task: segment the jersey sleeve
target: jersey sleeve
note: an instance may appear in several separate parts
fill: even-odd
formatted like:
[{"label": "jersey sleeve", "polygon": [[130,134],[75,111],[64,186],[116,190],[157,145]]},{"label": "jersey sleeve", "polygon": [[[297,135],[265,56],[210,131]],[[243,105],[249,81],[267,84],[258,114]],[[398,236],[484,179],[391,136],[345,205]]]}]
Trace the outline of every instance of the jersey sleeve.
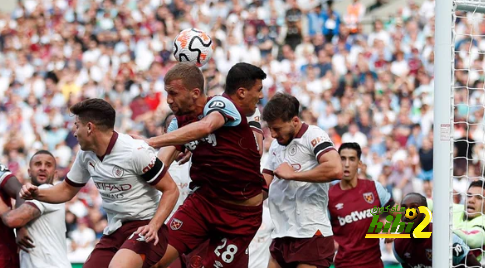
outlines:
[{"label": "jersey sleeve", "polygon": [[459,237],[455,234],[453,234],[453,242],[452,240],[453,246],[452,250],[453,258],[453,265],[458,265],[468,254],[470,250],[469,246],[465,244],[465,242]]},{"label": "jersey sleeve", "polygon": [[382,208],[388,205],[388,203],[392,202],[391,194],[382,186],[379,182],[375,181],[375,185],[376,189],[379,199]]},{"label": "jersey sleeve", "polygon": [[323,130],[317,127],[308,130],[309,132],[308,140],[309,142],[309,146],[317,160],[325,153],[335,149],[334,145],[327,133]]},{"label": "jersey sleeve", "polygon": [[[171,121],[167,129],[167,133],[169,133],[178,129],[178,121],[176,117],[174,117]],[[183,150],[183,145],[176,145],[175,148],[180,152],[184,151]]]},{"label": "jersey sleeve", "polygon": [[66,177],[65,181],[69,184],[74,187],[82,187],[88,182],[90,178],[90,174],[88,170],[86,164],[88,163],[84,163],[82,155],[82,151],[79,151],[76,156],[76,158],[71,168]]},{"label": "jersey sleeve", "polygon": [[248,123],[252,130],[259,133],[263,134],[261,123],[261,114],[258,108],[256,108],[256,110],[254,114],[248,117],[247,118]]},{"label": "jersey sleeve", "polygon": [[0,189],[3,188],[3,187],[11,177],[15,177],[14,176],[6,166],[2,165],[0,165]]},{"label": "jersey sleeve", "polygon": [[[37,200],[29,200],[25,202],[25,204],[33,206],[39,210],[41,214],[42,215],[59,210],[60,209],[64,208],[64,205],[62,204],[53,204],[49,203],[41,202]],[[51,185],[45,184],[39,186],[39,189],[43,189],[48,188],[53,186]]]},{"label": "jersey sleeve", "polygon": [[[273,146],[271,146],[269,150],[267,159],[265,163],[264,164],[262,173],[265,174],[271,175],[272,176],[274,175],[273,172],[276,167],[275,166],[275,154]],[[275,140],[274,139],[272,145],[277,141]]]},{"label": "jersey sleeve", "polygon": [[162,179],[168,169],[165,166],[162,161],[157,158],[155,150],[153,148],[146,146],[141,146],[133,150],[133,166],[135,174],[139,175],[146,182],[151,185],[155,185]]},{"label": "jersey sleeve", "polygon": [[224,126],[238,126],[241,122],[241,116],[236,107],[231,101],[224,97],[220,96],[216,96],[211,99],[207,103],[204,108],[204,117],[213,112],[219,112],[224,117],[225,121]]},{"label": "jersey sleeve", "polygon": [[169,133],[178,129],[178,122],[176,117],[174,117],[171,121],[167,129],[167,133]]}]

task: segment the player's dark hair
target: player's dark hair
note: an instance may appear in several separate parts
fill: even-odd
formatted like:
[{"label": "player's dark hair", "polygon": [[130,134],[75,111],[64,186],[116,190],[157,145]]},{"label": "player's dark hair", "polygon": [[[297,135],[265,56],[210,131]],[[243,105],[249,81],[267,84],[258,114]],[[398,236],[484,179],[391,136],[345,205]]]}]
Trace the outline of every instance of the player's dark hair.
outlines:
[{"label": "player's dark hair", "polygon": [[54,166],[57,167],[56,159],[55,159],[54,155],[50,152],[46,150],[40,150],[38,151],[31,157],[29,163],[29,167],[32,163],[32,160],[35,156],[43,154],[51,156],[54,160]]},{"label": "player's dark hair", "polygon": [[79,120],[85,124],[88,122],[91,122],[101,129],[108,130],[114,129],[116,113],[113,107],[106,101],[102,99],[96,98],[92,98],[80,102],[76,104],[70,108],[71,113],[79,117]]},{"label": "player's dark hair", "polygon": [[485,183],[484,183],[485,181],[483,180],[475,180],[477,181],[473,181],[472,184],[471,182],[468,188],[469,190],[472,187],[479,187],[483,189],[485,189]]},{"label": "player's dark hair", "polygon": [[174,116],[174,113],[172,112],[168,112],[164,119],[162,123],[162,126],[164,130],[164,132],[167,132],[167,130],[172,120],[173,119],[169,119]]},{"label": "player's dark hair", "polygon": [[418,193],[414,192],[407,194],[403,199],[403,200],[408,197],[410,196],[414,196],[419,198],[419,205],[422,206],[426,206],[426,207],[428,206],[426,197]]},{"label": "player's dark hair", "polygon": [[167,73],[164,78],[164,84],[168,84],[173,81],[178,80],[182,80],[182,83],[187,90],[192,90],[196,88],[200,89],[203,94],[204,92],[204,77],[202,71],[194,64],[185,62],[183,63],[178,63],[171,68]]},{"label": "player's dark hair", "polygon": [[230,69],[228,73],[226,78],[225,93],[229,95],[233,95],[239,88],[251,89],[254,85],[257,79],[264,80],[267,76],[265,72],[260,68],[256,66],[246,63],[237,63]]},{"label": "player's dark hair", "polygon": [[299,115],[299,111],[300,105],[299,101],[293,96],[289,95],[290,94],[277,93],[269,101],[264,108],[262,116],[263,120],[267,122],[273,122],[278,119],[280,119],[284,122],[289,122],[294,117]]},{"label": "player's dark hair", "polygon": [[340,154],[341,151],[345,149],[349,149],[353,150],[357,152],[358,159],[360,159],[362,154],[362,150],[359,144],[354,142],[346,142],[348,143],[343,143],[339,148],[338,153]]}]

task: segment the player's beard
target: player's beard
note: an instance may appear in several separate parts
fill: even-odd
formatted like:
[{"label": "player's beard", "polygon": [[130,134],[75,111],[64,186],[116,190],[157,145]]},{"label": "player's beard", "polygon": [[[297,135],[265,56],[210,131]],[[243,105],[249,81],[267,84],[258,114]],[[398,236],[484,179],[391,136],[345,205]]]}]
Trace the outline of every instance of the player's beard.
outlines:
[{"label": "player's beard", "polygon": [[292,126],[290,130],[285,136],[289,138],[288,139],[286,142],[284,141],[281,143],[278,141],[279,144],[283,146],[286,146],[291,143],[292,139],[293,140],[295,136],[295,128],[293,127]]},{"label": "player's beard", "polygon": [[39,186],[43,184],[52,184],[53,180],[53,176],[47,176],[47,180],[46,178],[45,182],[41,183],[39,181],[37,178],[37,176],[31,176],[31,183],[36,186]]}]

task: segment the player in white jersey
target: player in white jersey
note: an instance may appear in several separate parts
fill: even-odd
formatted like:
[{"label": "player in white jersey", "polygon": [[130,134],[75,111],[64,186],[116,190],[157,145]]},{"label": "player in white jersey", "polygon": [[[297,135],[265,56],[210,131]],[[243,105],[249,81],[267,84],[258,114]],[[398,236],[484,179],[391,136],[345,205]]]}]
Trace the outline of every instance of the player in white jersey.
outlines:
[{"label": "player in white jersey", "polygon": [[327,214],[329,182],[341,178],[343,174],[339,156],[330,138],[323,130],[316,126],[310,126],[302,122],[298,116],[299,112],[299,101],[293,96],[286,94],[276,94],[267,104],[263,112],[263,120],[266,121],[274,139],[269,151],[269,156],[263,171],[265,178],[270,186],[268,198],[271,216],[275,227],[272,235],[273,240],[271,247],[272,260],[269,267],[312,267],[321,268],[330,266],[334,255],[334,246],[332,229]]},{"label": "player in white jersey", "polygon": [[[67,257],[67,249],[65,237],[66,233],[66,227],[63,220],[65,217],[65,205],[40,202],[36,200],[26,201],[23,205],[11,211],[0,198],[0,211],[4,224],[11,228],[17,228],[25,226],[35,245],[27,251],[23,250],[20,251],[20,266],[23,268],[46,267],[59,268],[69,268],[71,265]],[[29,174],[33,185],[43,188],[51,187],[56,173],[56,161],[53,155],[49,151],[41,150],[34,154],[29,163]]]},{"label": "player in white jersey", "polygon": [[265,200],[263,204],[263,220],[261,225],[258,231],[249,246],[249,268],[267,268],[269,263],[270,257],[271,255],[269,249],[272,241],[271,234],[274,229],[274,225],[271,218],[267,200]]},{"label": "player in white jersey", "polygon": [[[167,227],[163,224],[176,203],[178,196],[178,190],[164,165],[156,156],[156,152],[143,141],[134,139],[128,135],[118,133],[114,131],[115,111],[111,105],[102,99],[88,99],[73,106],[70,110],[76,117],[75,121],[74,134],[80,145],[81,149],[78,153],[69,173],[63,182],[47,189],[42,189],[30,184],[24,185],[21,191],[21,196],[26,199],[36,199],[40,201],[52,203],[61,203],[72,199],[87,182],[92,178],[103,200],[103,208],[106,212],[108,217],[108,225],[103,232],[103,236],[84,265],[85,268],[113,267],[150,267],[157,262],[166,251],[167,243]],[[164,193],[160,199],[160,192]]]}]

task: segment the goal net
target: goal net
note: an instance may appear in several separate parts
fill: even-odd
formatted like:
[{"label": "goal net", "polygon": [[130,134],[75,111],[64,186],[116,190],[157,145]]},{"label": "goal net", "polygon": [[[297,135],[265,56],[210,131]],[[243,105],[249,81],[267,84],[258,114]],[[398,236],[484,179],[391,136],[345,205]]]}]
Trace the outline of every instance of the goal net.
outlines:
[{"label": "goal net", "polygon": [[[484,194],[483,187],[485,171],[485,118],[484,114],[485,106],[485,89],[484,85],[485,77],[485,1],[465,1],[455,0],[451,7],[451,22],[451,52],[450,62],[452,74],[441,75],[438,69],[435,73],[435,80],[440,79],[451,82],[451,94],[445,94],[451,103],[452,111],[447,115],[450,123],[446,124],[443,114],[439,115],[446,108],[435,107],[435,115],[442,120],[435,120],[435,137],[439,131],[439,140],[434,142],[435,148],[445,141],[449,145],[448,161],[441,160],[439,155],[434,169],[445,169],[452,166],[449,176],[451,184],[447,191],[447,196],[438,193],[442,188],[435,189],[433,193],[446,203],[436,208],[434,215],[450,213],[448,222],[435,222],[443,228],[448,227],[448,252],[442,255],[438,246],[433,245],[433,263],[433,267],[458,267],[453,262],[453,258],[458,252],[456,247],[453,243],[453,236],[457,235],[470,247],[472,254],[484,265],[485,261],[483,254],[483,250],[485,243],[485,219]],[[439,51],[440,43],[445,41],[446,29],[443,34],[440,23],[444,16],[436,16],[436,52],[440,52],[435,59],[444,55],[443,50]],[[441,260],[434,260],[442,256],[448,256],[448,266],[437,265]],[[438,177],[434,180],[435,184],[446,182]],[[446,1],[436,1],[437,13],[440,5]],[[434,236],[444,233],[445,229],[434,232]],[[442,238],[433,238],[434,244],[438,241],[443,241]],[[446,91],[436,88],[435,94]],[[440,200],[434,199],[435,204],[439,204]],[[435,66],[441,62],[436,59]],[[439,101],[440,97],[435,97],[435,101]],[[450,166],[445,166],[447,161]]]}]

